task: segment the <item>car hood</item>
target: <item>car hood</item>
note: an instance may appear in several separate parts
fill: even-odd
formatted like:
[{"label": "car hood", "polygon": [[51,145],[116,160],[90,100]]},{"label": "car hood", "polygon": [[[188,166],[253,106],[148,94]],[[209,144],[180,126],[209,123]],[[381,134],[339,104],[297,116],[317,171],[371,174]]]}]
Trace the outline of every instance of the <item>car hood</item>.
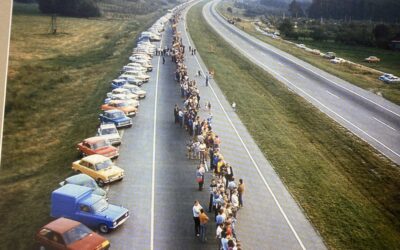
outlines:
[{"label": "car hood", "polygon": [[109,140],[117,139],[121,139],[120,138],[119,134],[109,134],[105,135],[100,135],[100,136]]},{"label": "car hood", "polygon": [[117,206],[115,205],[109,204],[107,208],[105,210],[97,212],[100,216],[104,216],[112,220],[113,221],[115,221],[125,214],[129,211],[125,208],[121,206]]},{"label": "car hood", "polygon": [[120,109],[127,113],[132,112],[136,112],[137,110],[135,107],[131,106],[126,106],[128,107],[124,107]]},{"label": "car hood", "polygon": [[68,246],[68,249],[78,250],[87,249],[95,249],[102,244],[107,241],[105,238],[95,233],[92,233],[82,239],[74,242]]},{"label": "car hood", "polygon": [[129,118],[127,117],[123,117],[119,118],[111,119],[115,122],[119,122],[117,123],[121,122],[124,122],[132,119]]},{"label": "car hood", "polygon": [[98,173],[103,175],[107,177],[113,176],[115,175],[119,175],[123,173],[124,171],[124,170],[116,166],[112,166],[112,167],[105,169],[99,170]]}]

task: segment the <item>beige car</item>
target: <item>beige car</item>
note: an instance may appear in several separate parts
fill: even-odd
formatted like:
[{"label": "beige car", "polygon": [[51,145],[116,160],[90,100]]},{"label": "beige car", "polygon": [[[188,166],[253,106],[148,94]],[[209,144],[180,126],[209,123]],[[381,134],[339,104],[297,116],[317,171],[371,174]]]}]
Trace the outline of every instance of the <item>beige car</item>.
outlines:
[{"label": "beige car", "polygon": [[72,167],[73,170],[78,172],[83,173],[88,175],[97,181],[98,185],[101,187],[108,183],[122,180],[124,177],[124,170],[118,167],[108,158],[101,155],[95,154],[83,158],[80,160],[73,162]]},{"label": "beige car", "polygon": [[380,62],[380,59],[375,56],[370,56],[366,58],[363,60],[369,63],[373,63]]}]

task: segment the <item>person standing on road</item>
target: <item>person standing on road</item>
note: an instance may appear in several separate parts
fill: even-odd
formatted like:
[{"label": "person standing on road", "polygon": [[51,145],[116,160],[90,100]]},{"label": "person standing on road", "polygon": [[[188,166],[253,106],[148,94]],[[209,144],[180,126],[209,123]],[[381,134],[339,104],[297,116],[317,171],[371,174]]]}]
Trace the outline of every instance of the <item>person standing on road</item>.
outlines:
[{"label": "person standing on road", "polygon": [[245,186],[243,182],[243,179],[239,179],[239,184],[238,188],[237,192],[238,191],[239,207],[243,207],[243,195],[245,191]]},{"label": "person standing on road", "polygon": [[178,124],[179,122],[179,108],[177,104],[175,104],[174,112],[175,124]]},{"label": "person standing on road", "polygon": [[232,106],[233,111],[236,111],[236,103],[234,102],[233,101]]},{"label": "person standing on road", "polygon": [[209,205],[208,211],[209,213],[212,212],[213,204],[213,199],[214,193],[217,189],[217,185],[215,179],[212,179],[209,189],[210,194]]},{"label": "person standing on road", "polygon": [[203,207],[201,210],[200,208],[200,213],[199,217],[200,223],[200,238],[202,242],[205,242],[206,240],[206,234],[207,224],[209,220],[209,218],[204,211]]},{"label": "person standing on road", "polygon": [[206,81],[205,84],[207,88],[208,86],[209,81],[209,77],[207,74],[206,76]]},{"label": "person standing on road", "polygon": [[163,55],[162,59],[164,65],[165,63],[165,57]]},{"label": "person standing on road", "polygon": [[204,182],[204,177],[205,171],[204,166],[205,165],[201,164],[197,167],[196,174],[196,180],[198,184],[199,188],[197,189],[200,191],[202,191]]},{"label": "person standing on road", "polygon": [[196,236],[200,236],[200,218],[199,220],[200,213],[200,209],[202,209],[202,207],[199,202],[200,201],[196,200],[192,209],[193,213],[193,217],[195,225],[195,234]]}]

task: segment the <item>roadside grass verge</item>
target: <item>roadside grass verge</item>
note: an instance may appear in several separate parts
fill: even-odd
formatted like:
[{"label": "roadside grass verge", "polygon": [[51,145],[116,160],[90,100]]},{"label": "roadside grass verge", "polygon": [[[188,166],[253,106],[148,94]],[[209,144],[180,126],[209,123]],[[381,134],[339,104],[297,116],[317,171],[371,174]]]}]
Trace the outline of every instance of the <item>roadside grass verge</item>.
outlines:
[{"label": "roadside grass verge", "polygon": [[79,157],[74,145],[85,138],[94,135],[98,124],[99,107],[109,88],[109,82],[118,75],[119,70],[127,59],[135,43],[136,35],[154,22],[160,13],[154,12],[145,16],[138,16],[134,19],[82,19],[62,17],[58,18],[59,31],[57,35],[48,34],[51,18],[34,11],[36,5],[25,5],[15,4],[11,37],[9,77],[7,87],[6,110],[3,143],[2,162],[0,176],[0,219],[2,223],[0,234],[3,249],[31,249],[35,232],[41,226],[50,221],[49,212],[51,191],[57,188],[59,182],[72,173],[70,164]]},{"label": "roadside grass verge", "polygon": [[[234,16],[240,16],[243,21],[235,23],[235,25],[254,37],[296,57],[310,64],[342,79],[362,88],[382,96],[395,104],[400,105],[400,84],[386,84],[379,80],[380,73],[366,68],[347,63],[339,64],[332,64],[329,60],[325,59],[318,55],[315,55],[297,47],[293,44],[266,36],[256,30],[251,20],[243,20],[241,13],[235,12]],[[321,50],[321,52],[326,52],[331,51],[335,52],[337,56],[365,66],[370,68],[400,76],[400,54],[393,51],[359,46],[352,46],[328,42],[319,42],[306,40],[292,41],[298,43],[302,43],[313,48]],[[365,58],[374,55],[382,59],[380,63],[370,64],[362,61]],[[233,16],[227,12],[225,7],[230,5],[227,3],[217,5],[217,10],[225,16]]]},{"label": "roadside grass verge", "polygon": [[332,249],[398,249],[400,234],[400,202],[399,198],[400,182],[399,166],[397,166],[366,143],[338,124],[302,98],[290,91],[280,82],[244,57],[221,38],[206,22],[201,14],[202,4],[198,4],[188,12],[188,28],[198,50],[207,67],[215,70],[215,80],[229,101],[237,103],[238,114],[291,193],[304,210],[310,220],[323,237],[328,247]]}]

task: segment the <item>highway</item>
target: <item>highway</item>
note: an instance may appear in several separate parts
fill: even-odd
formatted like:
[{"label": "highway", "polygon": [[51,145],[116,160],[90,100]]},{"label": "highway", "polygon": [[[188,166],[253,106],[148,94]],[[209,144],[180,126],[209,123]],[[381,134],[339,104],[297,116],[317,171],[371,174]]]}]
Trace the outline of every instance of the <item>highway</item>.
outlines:
[{"label": "highway", "polygon": [[203,15],[205,19],[218,34],[250,60],[267,71],[293,91],[304,98],[334,120],[371,145],[394,162],[400,165],[400,107],[373,93],[358,87],[321,70],[299,59],[255,38],[227,22],[215,9],[219,1],[213,1],[206,4],[203,9]]},{"label": "highway", "polygon": [[[110,203],[122,205],[130,210],[131,216],[124,225],[106,236],[111,241],[112,249],[124,250],[139,249],[183,249],[217,249],[215,237],[215,225],[212,214],[208,214],[211,220],[207,233],[207,242],[202,244],[194,234],[192,212],[193,200],[199,200],[203,207],[208,207],[209,193],[205,190],[199,193],[195,179],[195,168],[199,162],[192,160],[188,160],[185,155],[185,142],[189,139],[187,133],[173,122],[173,108],[175,104],[182,106],[179,87],[174,78],[175,65],[167,56],[165,64],[156,56],[151,60],[154,66],[150,82],[142,86],[147,92],[147,98],[141,102],[139,112],[135,118],[133,128],[124,130],[120,154],[116,164],[124,169],[126,176],[123,181],[110,185],[109,190]],[[188,67],[189,77],[198,81],[202,106],[208,101],[212,102],[213,129],[222,139],[221,150],[225,158],[233,167],[236,178],[243,178],[246,185],[246,192],[244,198],[244,207],[238,213],[237,236],[241,240],[243,249],[326,249],[323,241],[289,193],[228,102],[215,82],[211,78],[209,87],[205,87],[205,77],[195,77],[196,73],[200,68],[204,74],[206,68],[199,55],[195,56],[185,54],[185,63]],[[183,44],[187,47],[193,45],[187,32],[185,22],[181,21],[178,28],[182,35]],[[171,46],[172,32],[168,26],[162,40],[162,46]],[[210,184],[211,173],[206,173],[205,186]],[[203,108],[200,113],[200,117],[206,117],[206,112]]]}]

